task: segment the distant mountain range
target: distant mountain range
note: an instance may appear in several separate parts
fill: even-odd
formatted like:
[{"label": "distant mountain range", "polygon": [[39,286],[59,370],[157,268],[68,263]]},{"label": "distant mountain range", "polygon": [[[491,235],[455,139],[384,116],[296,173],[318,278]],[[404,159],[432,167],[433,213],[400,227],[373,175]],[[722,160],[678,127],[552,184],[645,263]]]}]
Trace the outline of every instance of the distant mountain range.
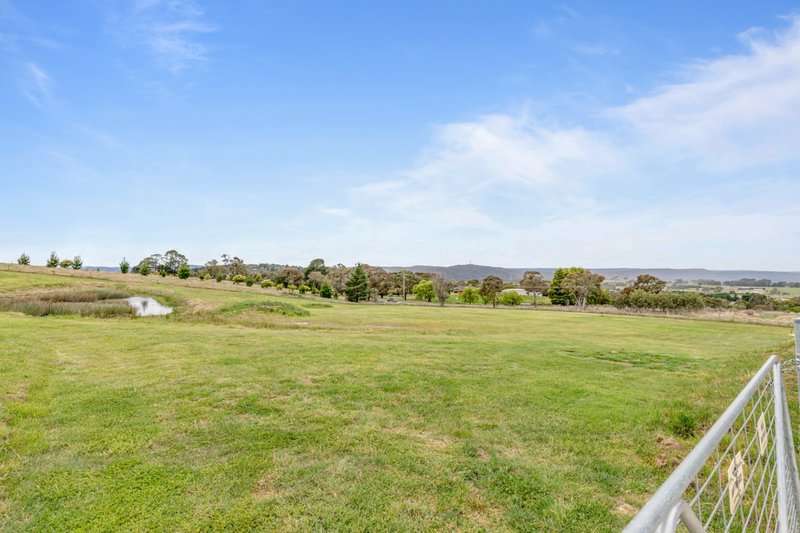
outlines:
[{"label": "distant mountain range", "polygon": [[[661,268],[591,268],[591,270],[604,276],[608,279],[632,280],[641,274],[651,274],[670,282],[679,279],[687,281],[700,280],[734,281],[745,278],[768,279],[774,282],[800,282],[800,272],[776,271],[741,270],[680,269]],[[402,271],[440,273],[450,279],[457,280],[482,279],[489,275],[495,275],[506,281],[516,282],[521,279],[525,271],[531,270],[538,271],[546,278],[550,279],[555,269],[542,267],[518,268],[507,268],[482,265],[468,264],[464,265],[442,266],[418,265],[403,267],[398,266],[382,267],[389,272],[397,272]],[[119,267],[97,266],[85,266],[83,269],[119,272]],[[263,265],[246,265],[256,271],[275,269],[286,265]],[[193,268],[202,268],[202,265],[189,265]]]},{"label": "distant mountain range", "polygon": [[[800,282],[800,272],[741,270],[678,269],[662,268],[591,268],[591,270],[604,276],[608,279],[625,279],[632,280],[641,274],[651,274],[667,281],[709,279],[721,281],[735,281],[743,278],[768,279],[774,282],[784,281],[789,282]],[[538,267],[522,268],[508,268],[479,265],[468,264],[443,267],[426,265],[417,265],[406,267],[382,267],[389,272],[397,272],[404,270],[415,272],[424,272],[439,273],[451,279],[456,280],[482,279],[489,275],[495,275],[506,281],[519,281],[526,270],[533,270],[538,271],[546,278],[551,278],[555,269]]]}]

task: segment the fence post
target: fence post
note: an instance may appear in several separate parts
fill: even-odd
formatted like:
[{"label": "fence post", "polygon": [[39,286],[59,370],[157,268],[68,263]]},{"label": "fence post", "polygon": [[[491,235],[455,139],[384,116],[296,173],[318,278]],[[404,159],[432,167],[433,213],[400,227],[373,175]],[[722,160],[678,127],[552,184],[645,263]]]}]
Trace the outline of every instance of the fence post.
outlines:
[{"label": "fence post", "polygon": [[784,432],[786,425],[784,418],[785,412],[783,406],[783,387],[780,363],[773,367],[773,385],[775,437],[776,468],[777,486],[778,532],[783,533],[789,533],[789,497],[788,478],[789,474],[787,461],[788,453],[786,449],[787,440]]},{"label": "fence post", "polygon": [[798,387],[798,401],[800,404],[800,318],[796,318],[794,321],[794,329],[795,351],[795,361],[797,377]]}]

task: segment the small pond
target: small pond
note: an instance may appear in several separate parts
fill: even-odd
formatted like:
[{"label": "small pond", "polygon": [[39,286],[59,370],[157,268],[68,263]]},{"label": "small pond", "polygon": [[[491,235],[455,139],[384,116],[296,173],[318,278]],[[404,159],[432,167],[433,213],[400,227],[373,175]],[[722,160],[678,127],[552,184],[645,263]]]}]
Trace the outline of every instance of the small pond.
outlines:
[{"label": "small pond", "polygon": [[137,316],[160,316],[167,315],[173,312],[173,308],[161,304],[156,300],[150,297],[141,297],[135,296],[124,299],[130,307],[134,308]]}]

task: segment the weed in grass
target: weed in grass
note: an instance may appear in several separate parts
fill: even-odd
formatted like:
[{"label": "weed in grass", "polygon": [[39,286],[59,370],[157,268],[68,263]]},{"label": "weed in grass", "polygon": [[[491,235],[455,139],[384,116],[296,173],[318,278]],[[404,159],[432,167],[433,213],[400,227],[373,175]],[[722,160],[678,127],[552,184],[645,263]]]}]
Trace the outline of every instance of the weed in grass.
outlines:
[{"label": "weed in grass", "polygon": [[299,306],[284,302],[260,301],[262,302],[241,302],[226,306],[215,312],[220,315],[234,315],[252,311],[270,314],[278,314],[288,316],[307,316],[311,313]]},{"label": "weed in grass", "polygon": [[302,307],[309,308],[333,308],[334,306],[333,304],[321,302],[308,302],[310,303],[306,303],[302,304]]}]

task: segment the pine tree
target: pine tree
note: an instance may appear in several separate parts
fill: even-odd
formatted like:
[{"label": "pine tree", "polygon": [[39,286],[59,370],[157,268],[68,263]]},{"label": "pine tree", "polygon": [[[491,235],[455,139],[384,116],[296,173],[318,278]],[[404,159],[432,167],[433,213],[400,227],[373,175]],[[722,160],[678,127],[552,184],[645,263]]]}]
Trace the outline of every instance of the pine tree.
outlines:
[{"label": "pine tree", "polygon": [[123,256],[123,258],[119,265],[121,273],[126,274],[128,273],[130,269],[130,265],[128,261]]},{"label": "pine tree", "polygon": [[333,297],[333,290],[330,284],[326,281],[322,286],[319,293],[322,298],[327,298],[329,299]]},{"label": "pine tree", "polygon": [[71,266],[73,269],[78,270],[82,268],[83,264],[83,263],[82,259],[80,255],[78,255],[74,257],[72,261]]},{"label": "pine tree", "polygon": [[16,262],[20,265],[30,265],[30,258],[26,253],[22,253]]},{"label": "pine tree", "polygon": [[369,282],[365,271],[362,265],[358,264],[352,272],[345,285],[345,290],[344,290],[347,300],[351,302],[357,302],[369,299]]},{"label": "pine tree", "polygon": [[178,267],[177,272],[177,274],[180,279],[186,279],[190,277],[191,273],[191,271],[187,263],[183,263]]},{"label": "pine tree", "polygon": [[51,252],[50,256],[46,264],[47,267],[54,268],[58,267],[60,262],[58,257],[55,251]]}]

